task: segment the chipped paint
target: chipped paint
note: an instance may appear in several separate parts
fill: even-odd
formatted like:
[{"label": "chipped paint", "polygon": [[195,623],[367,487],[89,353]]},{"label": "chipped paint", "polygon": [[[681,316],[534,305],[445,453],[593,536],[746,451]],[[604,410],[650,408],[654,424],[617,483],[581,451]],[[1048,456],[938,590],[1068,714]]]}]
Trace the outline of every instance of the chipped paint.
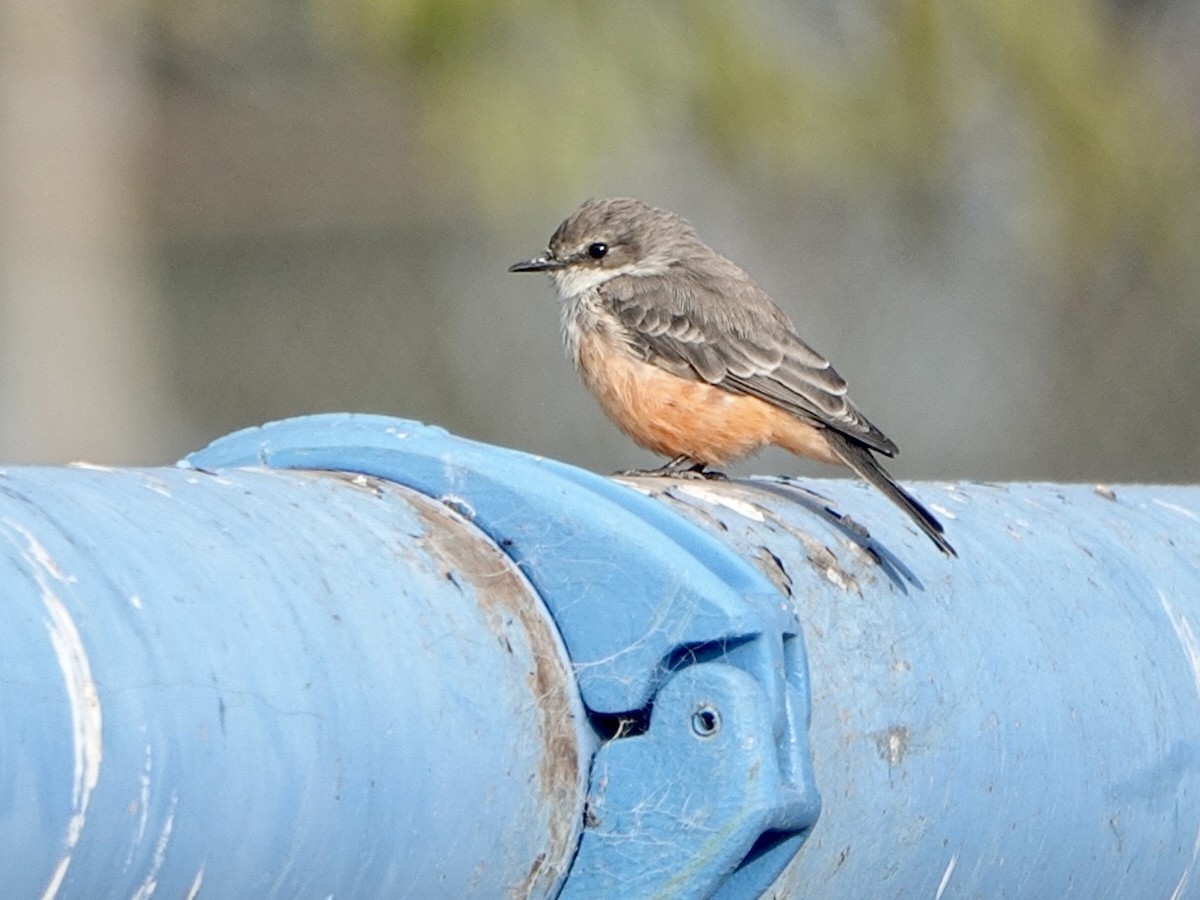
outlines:
[{"label": "chipped paint", "polygon": [[792,597],[792,580],[786,569],[782,560],[771,549],[761,544],[754,554],[753,561],[763,574],[787,597]]},{"label": "chipped paint", "polygon": [[900,725],[895,725],[888,728],[876,737],[876,745],[879,756],[891,767],[896,767],[902,764],[910,746],[910,735],[907,727]]},{"label": "chipped paint", "polygon": [[475,508],[467,499],[459,495],[447,493],[443,495],[439,498],[443,504],[469,521],[475,521],[477,514]]},{"label": "chipped paint", "polygon": [[816,570],[822,574],[825,579],[843,591],[862,595],[857,579],[840,564],[836,556],[828,547],[809,535],[796,530],[791,531],[804,548],[808,560]]},{"label": "chipped paint", "polygon": [[[44,546],[26,529],[8,518],[2,523],[24,539],[26,548],[18,550],[30,568],[41,593],[41,600],[47,616],[45,624],[64,682],[71,716],[73,753],[72,812],[64,842],[65,851],[43,893],[43,900],[55,897],[61,886],[82,833],[92,793],[98,783],[103,749],[102,713],[98,692],[81,635],[70,612],[56,591],[55,582],[61,585],[73,584],[74,578],[64,573]],[[16,546],[11,534],[8,539]]]}]

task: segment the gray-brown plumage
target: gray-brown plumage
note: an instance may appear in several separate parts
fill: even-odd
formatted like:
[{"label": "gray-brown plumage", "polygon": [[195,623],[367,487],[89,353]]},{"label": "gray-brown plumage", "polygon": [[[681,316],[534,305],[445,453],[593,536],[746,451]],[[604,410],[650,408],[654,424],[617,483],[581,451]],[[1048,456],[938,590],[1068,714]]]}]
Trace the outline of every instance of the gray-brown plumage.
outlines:
[{"label": "gray-brown plumage", "polygon": [[563,329],[566,346],[584,380],[613,421],[641,445],[674,459],[662,471],[673,472],[688,464],[695,470],[728,462],[771,442],[799,454],[847,465],[903,509],[943,552],[954,554],[936,517],[892,479],[872,455],[896,456],[897,446],[859,412],[848,398],[846,384],[828,361],[799,338],[790,319],[748,274],[702,242],[689,223],[677,215],[630,198],[586,202],[558,227],[544,256],[511,266],[510,271],[548,271],[563,300]]}]

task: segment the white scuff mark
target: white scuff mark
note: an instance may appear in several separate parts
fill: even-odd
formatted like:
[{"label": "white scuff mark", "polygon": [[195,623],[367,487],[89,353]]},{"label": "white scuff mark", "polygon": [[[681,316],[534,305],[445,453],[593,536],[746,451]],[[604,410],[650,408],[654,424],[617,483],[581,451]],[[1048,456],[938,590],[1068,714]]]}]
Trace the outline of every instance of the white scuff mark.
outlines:
[{"label": "white scuff mark", "polygon": [[64,584],[72,584],[76,582],[75,578],[64,573],[48,551],[33,537],[31,533],[19,524],[9,519],[4,519],[3,524],[19,533],[26,540],[26,548],[22,550],[18,548],[24,560],[33,568],[35,578],[45,594],[51,589],[45,582],[44,575],[48,574],[55,580]]},{"label": "white scuff mark", "polygon": [[928,507],[936,513],[949,520],[956,520],[957,518],[956,514],[945,506],[934,503],[929,503]]},{"label": "white scuff mark", "polygon": [[10,519],[4,519],[3,524],[24,538],[26,548],[20,551],[40,589],[42,602],[47,615],[46,626],[64,682],[71,716],[73,755],[72,814],[67,827],[64,853],[43,893],[43,900],[49,900],[57,895],[71,861],[73,851],[80,839],[92,793],[98,783],[103,749],[102,714],[98,691],[92,676],[85,646],[70,612],[56,592],[53,582],[70,585],[76,579],[63,573],[52,556],[28,530]]},{"label": "white scuff mark", "polygon": [[951,858],[942,876],[935,895],[935,900],[941,900],[957,864],[958,855],[956,852]]},{"label": "white scuff mark", "polygon": [[128,868],[132,863],[133,854],[144,838],[148,822],[151,789],[152,755],[152,745],[147,743],[145,747],[145,755],[143,769],[139,776],[139,818],[138,827],[125,862],[125,867]]},{"label": "white scuff mark", "polygon": [[148,474],[144,474],[142,479],[144,487],[156,493],[168,498],[172,497],[172,493],[168,484],[158,477]]},{"label": "white scuff mark", "polygon": [[1185,869],[1171,895],[1169,900],[1179,900],[1183,895],[1190,881],[1191,876],[1195,868],[1198,859],[1200,859],[1200,829],[1198,829],[1194,840],[1191,860]]},{"label": "white scuff mark", "polygon": [[140,596],[136,595],[131,595],[129,599],[130,604],[137,610],[143,610],[143,605]]},{"label": "white scuff mark", "polygon": [[[1166,593],[1159,588],[1160,602],[1171,623],[1192,671],[1193,683],[1199,700],[1200,698],[1200,640],[1188,619],[1182,612],[1175,609]],[[1181,875],[1169,900],[1178,900],[1184,893],[1200,858],[1200,822],[1196,831],[1191,858]]]},{"label": "white scuff mark", "polygon": [[1200,640],[1185,614],[1175,609],[1166,593],[1159,588],[1160,602],[1170,621],[1191,668],[1197,696],[1200,697]]},{"label": "white scuff mark", "polygon": [[146,900],[154,894],[158,885],[157,878],[164,862],[174,824],[175,810],[178,800],[178,793],[172,793],[170,809],[156,843],[150,871],[136,892],[131,896],[131,900]]},{"label": "white scuff mark", "polygon": [[69,468],[106,472],[111,472],[116,471],[113,467],[97,464],[90,463],[85,461],[75,461],[67,464]]},{"label": "white scuff mark", "polygon": [[57,596],[48,592],[43,598],[50,621],[47,626],[67,688],[73,728],[74,758],[72,801],[75,813],[68,839],[68,846],[76,845],[90,795],[98,782],[102,747],[102,717],[97,688],[92,678],[88,661],[81,637],[67,608]]},{"label": "white scuff mark", "polygon": [[963,492],[959,483],[940,483],[940,486],[944,488],[949,498],[960,504],[966,504],[970,502],[970,496]]},{"label": "white scuff mark", "polygon": [[691,496],[708,503],[726,508],[746,518],[760,523],[765,521],[765,517],[762,511],[753,504],[735,497],[713,490],[702,484],[686,482],[672,486],[677,493]]},{"label": "white scuff mark", "polygon": [[656,496],[657,492],[651,489],[640,481],[633,478],[627,478],[619,476],[613,476],[613,479],[619,483],[624,487],[650,497]]},{"label": "white scuff mark", "polygon": [[1200,521],[1200,516],[1187,508],[1174,503],[1155,498],[1151,500],[1155,505],[1177,513],[1193,521]]},{"label": "white scuff mark", "polygon": [[202,864],[195,876],[186,895],[186,900],[195,900],[200,890],[203,880],[205,868],[204,864]]},{"label": "white scuff mark", "polygon": [[57,894],[60,888],[68,867],[71,861],[71,854],[67,852],[59,862],[42,896],[42,900],[52,900]]}]

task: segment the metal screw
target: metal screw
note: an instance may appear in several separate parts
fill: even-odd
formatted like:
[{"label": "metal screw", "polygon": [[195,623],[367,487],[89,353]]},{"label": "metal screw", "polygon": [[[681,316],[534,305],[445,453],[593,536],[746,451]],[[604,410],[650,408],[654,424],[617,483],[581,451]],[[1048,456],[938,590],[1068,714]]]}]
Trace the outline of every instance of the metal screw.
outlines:
[{"label": "metal screw", "polygon": [[713,707],[706,704],[698,708],[693,714],[691,720],[691,727],[694,734],[698,737],[704,739],[713,737],[720,731],[721,725],[720,713]]}]

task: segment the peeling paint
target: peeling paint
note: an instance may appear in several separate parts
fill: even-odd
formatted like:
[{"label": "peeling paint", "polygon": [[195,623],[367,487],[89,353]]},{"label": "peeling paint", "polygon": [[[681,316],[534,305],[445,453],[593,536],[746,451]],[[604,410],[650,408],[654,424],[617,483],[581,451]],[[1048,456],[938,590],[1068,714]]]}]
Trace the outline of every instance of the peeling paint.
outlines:
[{"label": "peeling paint", "polygon": [[896,767],[902,764],[910,746],[910,738],[909,731],[905,726],[895,725],[888,728],[876,737],[876,745],[879,756],[891,767]]},{"label": "peeling paint", "polygon": [[793,596],[792,585],[792,580],[786,569],[782,560],[771,549],[764,545],[760,545],[754,555],[754,562],[763,573],[785,596],[789,597]]},{"label": "peeling paint", "polygon": [[802,545],[809,561],[817,571],[821,573],[825,579],[847,593],[862,594],[856,578],[841,566],[835,554],[827,547],[819,541],[807,534],[793,530],[793,533]]}]

